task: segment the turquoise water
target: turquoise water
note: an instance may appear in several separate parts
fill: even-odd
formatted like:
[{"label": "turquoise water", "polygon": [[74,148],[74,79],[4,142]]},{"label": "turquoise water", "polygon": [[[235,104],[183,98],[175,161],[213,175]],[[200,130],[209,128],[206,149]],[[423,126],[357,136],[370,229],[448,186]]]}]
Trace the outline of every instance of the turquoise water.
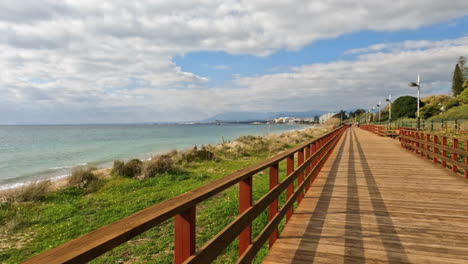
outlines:
[{"label": "turquoise water", "polygon": [[264,135],[305,128],[303,125],[270,125],[226,124],[221,125],[209,124],[169,125],[142,125],[41,125],[19,126],[0,126],[0,189],[16,186],[22,182],[33,180],[39,180],[67,175],[73,166],[94,164],[100,167],[110,166],[112,161],[117,159],[142,158],[148,158],[153,154],[161,153],[176,149],[185,149],[195,145],[220,143],[224,140],[232,140],[243,135]]}]

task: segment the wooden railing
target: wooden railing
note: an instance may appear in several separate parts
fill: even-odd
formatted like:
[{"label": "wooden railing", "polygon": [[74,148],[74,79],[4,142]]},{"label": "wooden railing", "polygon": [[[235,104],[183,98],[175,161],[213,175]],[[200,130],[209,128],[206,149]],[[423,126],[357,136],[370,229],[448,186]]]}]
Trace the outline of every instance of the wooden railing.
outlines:
[{"label": "wooden railing", "polygon": [[362,124],[358,126],[362,129],[367,130],[371,132],[380,136],[384,136],[384,126],[380,125],[372,125]]},{"label": "wooden railing", "polygon": [[387,125],[374,125],[368,124],[370,125],[364,124],[360,125],[359,126],[359,127],[365,130],[367,130],[377,135],[384,137],[389,137],[396,138],[398,135],[396,131],[398,131],[398,129],[393,128]]},{"label": "wooden railing", "polygon": [[[34,257],[24,262],[37,264],[70,263],[84,263],[95,258],[138,235],[174,217],[174,263],[208,263],[214,260],[234,239],[239,238],[238,252],[239,256],[237,263],[250,263],[260,249],[268,239],[270,248],[278,237],[278,226],[285,215],[287,222],[293,213],[293,206],[295,202],[300,203],[305,193],[317,175],[347,127],[343,126],[319,138],[284,152],[262,162],[243,169],[203,186],[143,210]],[[239,215],[228,225],[199,249],[195,252],[196,238],[195,232],[196,222],[196,208],[199,203],[237,184],[239,182]],[[269,191],[253,204],[252,200],[253,175],[269,168]],[[251,227],[253,221],[268,207],[269,212],[267,224],[257,237],[252,240]],[[279,183],[279,162],[286,161],[286,178]],[[286,201],[281,208],[277,208],[280,194],[286,191]],[[297,156],[297,167],[295,170],[294,161]]]},{"label": "wooden railing", "polygon": [[[458,173],[461,172],[468,180],[468,140],[464,140],[457,138],[451,138],[434,134],[427,133],[419,131],[405,129],[400,131],[399,140],[400,138],[401,146],[426,158],[433,161],[433,163],[440,164],[444,167],[450,166],[452,172]],[[464,142],[464,151],[460,146],[460,142]],[[464,160],[464,162],[459,162]]]}]

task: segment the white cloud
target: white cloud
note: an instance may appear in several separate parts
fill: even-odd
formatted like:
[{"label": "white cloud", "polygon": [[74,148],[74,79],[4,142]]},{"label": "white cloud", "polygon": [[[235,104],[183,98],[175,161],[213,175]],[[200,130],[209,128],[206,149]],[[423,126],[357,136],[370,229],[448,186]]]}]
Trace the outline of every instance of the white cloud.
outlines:
[{"label": "white cloud", "polygon": [[[468,13],[468,3],[464,0],[454,0],[450,2],[420,0],[399,2],[367,0],[357,1],[330,0],[316,1],[210,1],[206,0],[188,1],[93,1],[89,0],[73,1],[32,0],[14,1],[0,1],[0,106],[0,110],[10,113],[44,113],[44,120],[56,121],[69,120],[122,121],[136,121],[174,119],[178,120],[203,118],[213,111],[235,110],[270,110],[276,106],[293,110],[328,107],[323,102],[335,95],[343,95],[344,90],[351,97],[357,94],[355,89],[359,87],[363,96],[370,95],[373,90],[366,88],[373,82],[388,90],[407,78],[423,65],[433,65],[423,72],[435,83],[448,81],[447,68],[466,48],[466,39],[442,42],[411,42],[392,45],[384,44],[350,52],[362,54],[356,62],[340,62],[302,66],[287,72],[248,78],[237,78],[235,87],[205,88],[207,78],[183,71],[171,61],[173,57],[195,51],[223,51],[233,54],[249,54],[264,56],[282,49],[296,50],[315,40],[363,30],[394,31],[404,29],[411,29],[464,15]],[[351,104],[352,100],[344,98],[343,108]],[[87,115],[90,111],[96,113],[91,116]]]}]

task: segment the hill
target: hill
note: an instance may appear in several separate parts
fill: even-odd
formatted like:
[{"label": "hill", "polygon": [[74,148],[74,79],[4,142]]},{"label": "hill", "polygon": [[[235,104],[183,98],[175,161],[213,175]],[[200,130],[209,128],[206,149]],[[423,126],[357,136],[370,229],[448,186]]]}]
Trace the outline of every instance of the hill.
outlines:
[{"label": "hill", "polygon": [[327,113],[326,111],[316,110],[310,110],[312,111],[296,112],[288,112],[290,111],[276,112],[227,112],[214,115],[214,116],[204,120],[199,121],[202,122],[213,122],[217,120],[230,122],[241,121],[262,121],[271,120],[275,118],[282,117],[291,117],[304,118],[308,118]]}]

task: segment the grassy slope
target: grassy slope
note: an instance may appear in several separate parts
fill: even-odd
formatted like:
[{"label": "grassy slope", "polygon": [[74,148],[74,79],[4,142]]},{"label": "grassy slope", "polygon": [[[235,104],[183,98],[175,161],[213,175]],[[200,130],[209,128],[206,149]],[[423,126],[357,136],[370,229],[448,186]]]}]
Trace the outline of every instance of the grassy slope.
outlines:
[{"label": "grassy slope", "polygon": [[[92,194],[84,194],[83,190],[78,188],[70,188],[48,195],[43,201],[32,203],[3,204],[0,208],[0,225],[2,225],[0,263],[16,263],[58,245],[162,201],[197,187],[266,158],[273,153],[266,151],[261,152],[255,151],[255,155],[233,160],[210,161],[195,163],[185,166],[183,173],[161,175],[155,178],[140,180],[117,178],[107,180],[103,188]],[[119,262],[140,263],[172,263],[173,231],[172,220],[168,222],[152,229],[96,259],[91,263],[115,263]],[[238,188],[234,187],[201,204],[197,209],[197,248],[202,245],[223,228],[237,215]],[[258,199],[268,191],[268,173],[258,173],[254,179],[254,199]],[[235,240],[217,261],[221,263],[232,262],[237,256],[237,244]],[[266,211],[254,222],[253,229],[254,236],[266,225]],[[258,255],[256,263],[260,261],[266,253],[266,246]],[[280,178],[285,176],[284,165],[280,166]],[[284,193],[280,200],[280,206],[284,201]]]},{"label": "grassy slope", "polygon": [[430,119],[468,119],[468,104],[464,104],[457,107],[454,107],[450,109],[445,112],[435,116]]}]

